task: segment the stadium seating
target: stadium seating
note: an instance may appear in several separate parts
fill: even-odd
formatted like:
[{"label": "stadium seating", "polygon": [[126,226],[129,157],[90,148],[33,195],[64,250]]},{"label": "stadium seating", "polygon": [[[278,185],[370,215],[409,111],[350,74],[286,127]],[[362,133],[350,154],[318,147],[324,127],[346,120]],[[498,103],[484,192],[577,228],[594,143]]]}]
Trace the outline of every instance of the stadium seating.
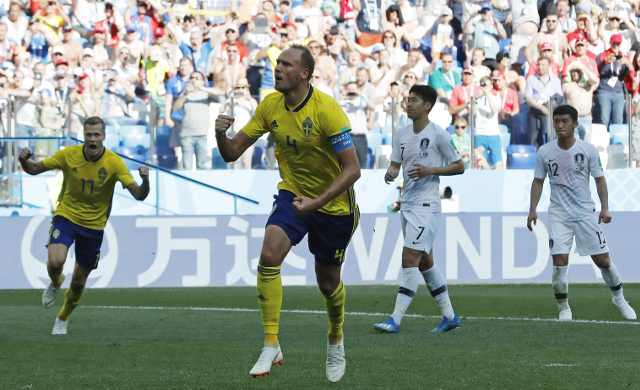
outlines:
[{"label": "stadium seating", "polygon": [[216,147],[217,148],[213,148],[212,155],[212,169],[228,169],[228,164],[224,161],[219,152],[218,148]]},{"label": "stadium seating", "polygon": [[146,127],[146,121],[138,119],[129,117],[110,117],[108,118],[104,118],[105,123],[114,127],[118,130],[121,126],[132,125],[142,125]]},{"label": "stadium seating", "polygon": [[143,102],[137,103],[128,103],[128,110],[131,117],[139,119],[139,120],[148,121],[149,110],[147,104]]},{"label": "stadium seating", "polygon": [[511,38],[505,38],[507,39],[503,39],[499,40],[500,50],[501,51],[509,52],[509,47],[511,40]]},{"label": "stadium seating", "polygon": [[266,147],[262,146],[255,146],[252,158],[252,168],[255,169],[265,169],[266,165]]},{"label": "stadium seating", "polygon": [[125,134],[122,138],[122,145],[128,147],[137,147],[141,150],[146,150],[150,148],[150,134]]},{"label": "stadium seating", "polygon": [[128,134],[143,134],[147,133],[147,126],[145,125],[121,125],[118,131],[120,131],[119,132],[122,138],[123,137]]},{"label": "stadium seating", "polygon": [[103,146],[108,149],[113,149],[120,146],[120,140],[119,136],[117,132],[113,132],[111,133],[107,133],[106,136],[105,140],[103,142]]},{"label": "stadium seating", "polygon": [[507,168],[512,169],[534,169],[536,160],[536,148],[531,145],[510,145],[506,148],[507,154]]},{"label": "stadium seating", "polygon": [[501,129],[500,134],[502,144],[502,148],[505,149],[510,145],[511,137],[511,135],[508,131],[506,132]]},{"label": "stadium seating", "polygon": [[387,169],[389,166],[392,149],[392,145],[382,145],[377,148],[375,155],[375,160],[374,169]]},{"label": "stadium seating", "polygon": [[173,148],[166,146],[157,146],[156,149],[157,153],[156,154],[157,164],[161,167],[168,169],[175,169],[178,161],[177,156],[175,156],[175,152]]},{"label": "stadium seating", "polygon": [[628,146],[620,144],[612,144],[607,147],[607,152],[608,156],[607,169],[611,169],[628,168]]},{"label": "stadium seating", "polygon": [[130,157],[134,160],[124,159],[125,164],[129,170],[137,170],[138,168],[139,167],[143,165],[138,162],[139,161],[145,161],[145,156],[141,154],[136,154]]},{"label": "stadium seating", "polygon": [[393,134],[392,130],[389,130],[383,133],[383,145],[392,145],[392,142]]},{"label": "stadium seating", "polygon": [[589,141],[597,147],[599,151],[604,151],[611,141],[611,137],[607,130],[606,126],[602,124],[597,124],[593,123],[592,126],[591,140]]},{"label": "stadium seating", "polygon": [[112,149],[112,151],[120,155],[125,156],[131,158],[133,158],[133,156],[138,155],[140,151],[139,148],[135,147],[117,146]]},{"label": "stadium seating", "polygon": [[155,141],[156,146],[168,146],[169,144],[170,132],[170,128],[166,126],[157,126],[155,130]]},{"label": "stadium seating", "polygon": [[610,144],[625,145],[629,145],[629,129],[627,125],[621,124],[613,124],[609,126],[609,130],[611,137]]},{"label": "stadium seating", "polygon": [[367,153],[365,169],[372,169],[374,168],[375,158],[374,154],[371,148],[369,146]]},{"label": "stadium seating", "polygon": [[455,133],[455,129],[454,125],[449,125],[446,129],[449,133],[453,135]]},{"label": "stadium seating", "polygon": [[376,150],[378,146],[382,145],[383,141],[383,136],[380,132],[375,133],[369,132],[366,135],[367,143],[368,147],[372,150]]}]

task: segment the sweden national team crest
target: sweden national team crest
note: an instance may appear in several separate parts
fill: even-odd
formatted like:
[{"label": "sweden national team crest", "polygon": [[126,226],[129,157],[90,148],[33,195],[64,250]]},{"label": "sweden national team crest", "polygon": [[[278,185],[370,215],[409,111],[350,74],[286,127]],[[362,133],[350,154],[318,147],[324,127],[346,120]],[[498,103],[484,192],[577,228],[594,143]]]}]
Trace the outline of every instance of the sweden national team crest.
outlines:
[{"label": "sweden national team crest", "polygon": [[420,140],[420,148],[421,150],[419,154],[419,157],[424,157],[428,156],[428,154],[427,150],[429,146],[430,142],[430,139],[426,138],[424,138]]},{"label": "sweden national team crest", "polygon": [[581,153],[578,153],[574,155],[575,169],[577,170],[581,170],[581,171],[585,169],[585,155]]},{"label": "sweden national team crest", "polygon": [[308,138],[309,138],[313,130],[313,122],[308,116],[302,123],[302,131],[305,137]]},{"label": "sweden national team crest", "polygon": [[103,182],[107,177],[107,170],[103,167],[101,167],[98,171],[98,177],[101,182]]},{"label": "sweden national team crest", "polygon": [[59,237],[60,233],[61,232],[57,229],[55,229],[52,233],[53,238],[56,239]]}]

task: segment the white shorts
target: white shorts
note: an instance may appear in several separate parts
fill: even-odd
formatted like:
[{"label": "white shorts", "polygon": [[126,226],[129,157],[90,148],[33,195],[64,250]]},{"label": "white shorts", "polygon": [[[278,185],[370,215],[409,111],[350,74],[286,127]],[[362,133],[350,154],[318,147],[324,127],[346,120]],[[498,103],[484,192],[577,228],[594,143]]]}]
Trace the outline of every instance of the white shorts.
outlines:
[{"label": "white shorts", "polygon": [[564,221],[549,219],[549,242],[551,255],[564,254],[569,254],[575,237],[576,245],[578,251],[581,256],[591,256],[610,252],[608,246],[604,233],[597,222],[597,215],[592,218],[588,218],[578,221]]},{"label": "white shorts", "polygon": [[404,238],[404,247],[429,253],[432,248],[438,231],[440,220],[440,212],[429,212],[427,207],[414,206],[401,209],[401,221]]},{"label": "white shorts", "polygon": [[536,34],[531,35],[517,34],[512,34],[509,50],[509,57],[512,64],[525,64],[526,60],[524,53],[524,51],[534,38]]}]

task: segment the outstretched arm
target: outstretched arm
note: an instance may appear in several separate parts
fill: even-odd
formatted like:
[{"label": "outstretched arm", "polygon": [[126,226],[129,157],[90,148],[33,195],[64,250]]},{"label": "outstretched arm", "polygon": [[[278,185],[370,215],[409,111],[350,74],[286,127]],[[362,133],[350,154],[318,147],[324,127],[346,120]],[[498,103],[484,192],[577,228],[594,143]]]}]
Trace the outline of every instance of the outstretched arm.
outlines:
[{"label": "outstretched arm", "polygon": [[19,157],[19,161],[21,165],[25,172],[31,175],[37,175],[44,172],[51,170],[46,167],[42,161],[36,161],[29,159],[34,155],[29,148],[23,148],[20,152]]},{"label": "outstretched arm", "polygon": [[149,178],[149,170],[147,166],[140,166],[138,169],[142,180],[142,184],[140,185],[136,182],[131,183],[127,188],[132,195],[135,199],[141,201],[145,199],[148,195],[150,191]]}]

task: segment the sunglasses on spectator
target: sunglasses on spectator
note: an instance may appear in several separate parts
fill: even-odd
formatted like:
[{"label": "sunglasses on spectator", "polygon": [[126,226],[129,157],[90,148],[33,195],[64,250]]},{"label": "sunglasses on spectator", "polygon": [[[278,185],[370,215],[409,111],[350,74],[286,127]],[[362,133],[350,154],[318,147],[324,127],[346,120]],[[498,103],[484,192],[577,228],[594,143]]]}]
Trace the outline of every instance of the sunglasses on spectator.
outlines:
[{"label": "sunglasses on spectator", "polygon": [[406,75],[405,78],[411,78],[415,79],[417,77],[413,75]]},{"label": "sunglasses on spectator", "polygon": [[455,126],[455,129],[465,129],[468,127],[466,126]]},{"label": "sunglasses on spectator", "polygon": [[620,19],[615,17],[613,18],[609,18],[610,21],[620,21]]},{"label": "sunglasses on spectator", "polygon": [[288,37],[288,33],[280,33],[279,35],[282,37]]},{"label": "sunglasses on spectator", "polygon": [[227,33],[227,34],[231,32],[236,32],[234,30],[230,29],[228,29],[228,31],[227,29],[225,33]]}]

